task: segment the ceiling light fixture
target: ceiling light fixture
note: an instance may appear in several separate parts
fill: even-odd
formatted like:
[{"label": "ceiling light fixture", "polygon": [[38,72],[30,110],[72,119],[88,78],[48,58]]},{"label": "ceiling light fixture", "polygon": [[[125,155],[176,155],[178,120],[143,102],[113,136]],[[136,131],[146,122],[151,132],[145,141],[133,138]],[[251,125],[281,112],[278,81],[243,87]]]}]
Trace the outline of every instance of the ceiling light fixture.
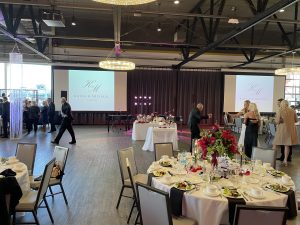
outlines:
[{"label": "ceiling light fixture", "polygon": [[157,1],[155,0],[93,0],[93,1],[106,4],[117,5],[123,6],[136,5],[146,4],[149,3]]},{"label": "ceiling light fixture", "polygon": [[275,71],[275,75],[285,75],[285,76],[287,75],[300,74],[300,67],[294,67],[294,56],[296,52],[294,51],[292,52],[293,56],[292,61],[292,65],[293,66],[284,68],[276,69]]},{"label": "ceiling light fixture", "polygon": [[180,1],[179,0],[175,0],[174,3],[175,5],[176,3],[176,5],[180,3]]},{"label": "ceiling light fixture", "polygon": [[117,71],[125,71],[134,70],[135,68],[135,63],[125,60],[120,60],[119,57],[121,53],[120,43],[115,43],[114,52],[116,59],[112,58],[109,56],[104,60],[99,62],[99,67],[103,69]]},{"label": "ceiling light fixture", "polygon": [[231,7],[232,15],[228,20],[228,23],[231,24],[239,24],[239,20],[236,15],[237,7],[235,6],[233,6]]},{"label": "ceiling light fixture", "polygon": [[75,17],[73,15],[71,25],[74,26],[76,26]]},{"label": "ceiling light fixture", "polygon": [[231,24],[239,24],[239,20],[236,18],[229,18],[228,23]]},{"label": "ceiling light fixture", "polygon": [[161,32],[162,30],[160,22],[157,27],[157,32]]},{"label": "ceiling light fixture", "polygon": [[280,9],[279,12],[281,13],[285,12],[285,9]]},{"label": "ceiling light fixture", "polygon": [[74,26],[76,26],[75,18],[74,13],[74,7],[75,5],[74,0],[73,1],[73,12],[71,25]]}]

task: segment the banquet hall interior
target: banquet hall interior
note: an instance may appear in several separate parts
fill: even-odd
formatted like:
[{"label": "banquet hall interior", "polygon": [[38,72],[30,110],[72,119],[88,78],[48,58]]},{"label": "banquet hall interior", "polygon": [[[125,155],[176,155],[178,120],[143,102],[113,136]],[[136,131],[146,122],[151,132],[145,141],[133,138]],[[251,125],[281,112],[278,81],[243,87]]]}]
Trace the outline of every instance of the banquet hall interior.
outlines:
[{"label": "banquet hall interior", "polygon": [[0,224],[113,225],[137,224],[152,225],[247,225],[251,224],[266,225],[300,225],[299,209],[300,199],[300,112],[300,27],[298,0],[0,0]]}]

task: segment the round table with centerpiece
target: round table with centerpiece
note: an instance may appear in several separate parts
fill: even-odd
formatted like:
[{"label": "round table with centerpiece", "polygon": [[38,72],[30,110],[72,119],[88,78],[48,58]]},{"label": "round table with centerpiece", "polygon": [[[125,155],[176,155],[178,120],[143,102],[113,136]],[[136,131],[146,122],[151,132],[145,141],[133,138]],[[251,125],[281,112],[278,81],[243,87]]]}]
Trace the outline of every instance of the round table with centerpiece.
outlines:
[{"label": "round table with centerpiece", "polygon": [[[197,221],[199,225],[210,225],[229,224],[229,199],[239,199],[244,200],[246,205],[273,206],[286,206],[288,198],[287,191],[295,189],[294,182],[286,175],[282,172],[276,170],[268,164],[263,164],[258,160],[240,166],[239,162],[222,158],[227,163],[226,178],[219,176],[224,176],[224,170],[221,169],[222,163],[218,166],[218,170],[212,168],[211,164],[205,160],[194,164],[189,153],[185,153],[187,159],[184,165],[174,158],[164,158],[156,162],[152,163],[147,172],[153,174],[151,185],[156,188],[164,191],[170,193],[172,188],[182,189],[184,192],[182,199],[182,215]],[[219,157],[219,161],[223,160]]]}]

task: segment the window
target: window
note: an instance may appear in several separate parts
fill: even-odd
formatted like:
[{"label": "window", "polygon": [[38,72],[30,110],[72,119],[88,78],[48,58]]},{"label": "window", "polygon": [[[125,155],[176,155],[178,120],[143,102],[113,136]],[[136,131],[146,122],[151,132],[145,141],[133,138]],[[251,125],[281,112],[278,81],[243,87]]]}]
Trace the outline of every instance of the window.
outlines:
[{"label": "window", "polygon": [[4,63],[0,63],[0,89],[4,89],[6,88],[5,85],[5,65]]},{"label": "window", "polygon": [[286,76],[285,94],[285,99],[289,101],[290,105],[292,105],[296,106],[300,104],[300,74],[290,74]]}]

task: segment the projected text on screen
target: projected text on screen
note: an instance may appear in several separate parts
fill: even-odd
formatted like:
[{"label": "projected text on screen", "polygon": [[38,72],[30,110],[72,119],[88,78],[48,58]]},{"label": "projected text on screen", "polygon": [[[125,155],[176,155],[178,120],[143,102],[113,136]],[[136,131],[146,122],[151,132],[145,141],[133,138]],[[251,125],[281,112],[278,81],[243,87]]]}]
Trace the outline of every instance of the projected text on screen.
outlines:
[{"label": "projected text on screen", "polygon": [[115,92],[114,88],[115,84],[115,79],[114,72],[108,71],[71,70],[69,71],[69,101],[72,106],[72,110],[82,111],[86,110],[105,111],[113,111],[114,109]]}]

